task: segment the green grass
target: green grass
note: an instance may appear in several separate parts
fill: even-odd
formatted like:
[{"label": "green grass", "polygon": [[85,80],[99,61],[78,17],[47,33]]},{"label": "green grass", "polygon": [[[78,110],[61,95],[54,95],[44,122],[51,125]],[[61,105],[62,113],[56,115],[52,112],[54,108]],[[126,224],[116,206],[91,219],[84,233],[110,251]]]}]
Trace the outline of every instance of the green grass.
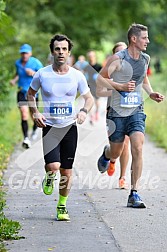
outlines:
[{"label": "green grass", "polygon": [[7,219],[3,211],[4,208],[6,204],[6,202],[4,198],[5,194],[3,190],[2,189],[2,183],[0,180],[0,252],[6,252],[6,250],[3,242],[6,240],[17,240],[25,237],[20,237],[18,234],[21,227],[19,223],[19,222]]},{"label": "green grass", "polygon": [[[4,240],[14,239],[18,239],[22,238],[18,236],[18,233],[21,227],[19,223],[19,222],[7,219],[3,211],[4,208],[6,204],[5,198],[5,194],[3,190],[2,180],[3,174],[3,170],[7,168],[7,165],[11,154],[14,149],[15,144],[19,142],[20,141],[22,137],[20,123],[20,116],[16,103],[16,95],[12,93],[11,92],[10,99],[10,103],[1,105],[1,109],[3,109],[3,114],[0,118],[0,129],[1,127],[0,136],[0,250],[1,252],[5,252],[6,251],[3,243]],[[4,108],[8,108],[9,107],[12,109],[10,110]]]},{"label": "green grass", "polygon": [[0,129],[1,127],[0,136],[0,171],[1,171],[6,168],[10,155],[13,150],[16,143],[21,140],[21,136],[20,117],[19,112],[16,106],[15,104],[15,106],[12,110],[8,111],[7,112],[3,117],[4,118],[0,117]]},{"label": "green grass", "polygon": [[145,111],[147,115],[146,126],[146,132],[150,135],[152,140],[156,142],[157,146],[164,148],[167,152],[167,133],[166,129],[167,121],[167,75],[164,71],[163,73],[159,74],[152,73],[154,74],[149,78],[154,91],[156,91],[161,93],[166,96],[165,97],[164,101],[160,103],[159,104],[148,98],[145,102]]}]

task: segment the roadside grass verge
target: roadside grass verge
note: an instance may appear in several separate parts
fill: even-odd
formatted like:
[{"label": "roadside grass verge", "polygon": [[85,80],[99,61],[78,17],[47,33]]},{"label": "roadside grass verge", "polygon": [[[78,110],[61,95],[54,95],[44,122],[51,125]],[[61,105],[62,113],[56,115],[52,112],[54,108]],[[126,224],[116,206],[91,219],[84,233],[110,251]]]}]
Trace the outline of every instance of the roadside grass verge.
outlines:
[{"label": "roadside grass verge", "polygon": [[17,108],[15,95],[12,92],[10,95],[10,103],[1,105],[1,109],[3,112],[1,116],[0,117],[0,129],[1,127],[0,136],[0,250],[1,252],[5,252],[6,250],[3,241],[13,239],[18,239],[23,238],[18,236],[18,233],[21,227],[19,223],[19,222],[7,219],[3,211],[6,204],[5,197],[5,193],[3,189],[3,172],[7,167],[8,162],[11,154],[14,149],[15,144],[19,142],[21,139],[20,116]]},{"label": "roadside grass verge", "polygon": [[[4,241],[11,240],[17,240],[23,238],[18,235],[19,231],[21,228],[20,223],[16,221],[10,220],[7,218],[6,218],[4,213],[3,210],[6,204],[5,199],[4,200],[5,194],[1,187],[0,189],[0,252],[5,252],[6,250],[4,245]],[[0,187],[2,186],[2,182],[0,182]]]},{"label": "roadside grass verge", "polygon": [[161,93],[166,96],[165,97],[164,101],[160,103],[159,104],[148,98],[145,102],[145,111],[147,115],[146,126],[146,133],[148,133],[153,141],[155,142],[158,147],[162,147],[163,148],[167,151],[167,132],[166,128],[167,122],[167,73],[163,73],[159,74],[154,74],[149,78],[154,91],[156,91]]}]

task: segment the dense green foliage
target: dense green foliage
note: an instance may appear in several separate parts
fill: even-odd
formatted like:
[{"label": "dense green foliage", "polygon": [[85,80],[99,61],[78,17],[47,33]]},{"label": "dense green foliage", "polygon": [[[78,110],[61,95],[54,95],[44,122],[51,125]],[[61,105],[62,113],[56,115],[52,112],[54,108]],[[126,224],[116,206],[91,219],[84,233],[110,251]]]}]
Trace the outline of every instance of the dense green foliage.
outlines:
[{"label": "dense green foliage", "polygon": [[[14,39],[15,32],[14,28],[12,25],[12,18],[6,15],[5,10],[5,4],[3,0],[0,0],[0,60],[1,64],[0,71],[0,114],[3,115],[4,110],[3,105],[4,101],[5,101],[8,99],[9,89],[8,81],[9,77],[9,70],[6,63],[2,64],[4,58],[7,54],[7,47],[5,47],[6,41],[9,39],[7,38],[13,37]],[[7,106],[7,101],[6,104]]]},{"label": "dense green foliage", "polygon": [[167,2],[166,0],[157,1],[159,0],[111,0],[102,0],[104,1],[96,0],[79,0],[64,1],[60,0],[43,0],[31,1],[7,0],[6,12],[13,20],[13,24],[16,30],[16,34],[11,41],[8,40],[9,45],[18,47],[23,42],[29,42],[33,45],[34,53],[40,56],[41,60],[45,61],[48,50],[48,43],[51,35],[59,32],[67,34],[75,43],[74,53],[79,54],[84,53],[89,49],[93,47],[100,50],[102,46],[102,41],[115,41],[122,40],[126,41],[126,32],[130,24],[134,22],[142,23],[148,26],[150,30],[151,45],[149,49],[151,52],[156,48],[167,47],[165,43],[166,39],[165,35],[167,26],[166,18]]}]

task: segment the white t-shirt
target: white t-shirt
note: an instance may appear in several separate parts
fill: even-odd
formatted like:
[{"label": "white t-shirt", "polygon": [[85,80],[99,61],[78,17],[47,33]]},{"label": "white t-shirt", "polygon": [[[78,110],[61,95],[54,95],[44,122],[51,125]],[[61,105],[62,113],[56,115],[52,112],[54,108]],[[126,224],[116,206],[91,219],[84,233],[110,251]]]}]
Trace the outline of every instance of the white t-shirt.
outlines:
[{"label": "white t-shirt", "polygon": [[70,67],[67,73],[62,75],[58,74],[53,70],[52,65],[50,65],[43,68],[36,72],[30,85],[33,90],[38,91],[40,88],[43,102],[44,109],[43,114],[46,119],[46,124],[59,128],[65,127],[74,123],[76,119],[75,120],[76,113],[74,103],[78,91],[81,95],[85,95],[90,90],[87,83],[85,76],[80,71]]}]

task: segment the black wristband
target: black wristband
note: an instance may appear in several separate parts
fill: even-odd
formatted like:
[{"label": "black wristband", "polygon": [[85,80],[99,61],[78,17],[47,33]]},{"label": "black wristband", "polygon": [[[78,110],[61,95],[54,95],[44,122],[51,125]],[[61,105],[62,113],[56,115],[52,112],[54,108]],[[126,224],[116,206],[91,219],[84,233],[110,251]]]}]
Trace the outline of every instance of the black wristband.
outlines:
[{"label": "black wristband", "polygon": [[83,108],[81,108],[80,111],[82,111],[86,113],[87,114],[88,113],[87,109]]}]

